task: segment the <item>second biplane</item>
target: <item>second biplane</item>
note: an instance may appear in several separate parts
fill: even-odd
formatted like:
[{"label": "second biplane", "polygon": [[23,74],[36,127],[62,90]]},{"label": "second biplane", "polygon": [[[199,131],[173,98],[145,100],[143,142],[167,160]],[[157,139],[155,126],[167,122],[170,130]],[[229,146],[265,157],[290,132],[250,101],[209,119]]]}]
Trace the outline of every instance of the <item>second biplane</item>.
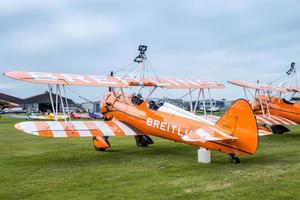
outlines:
[{"label": "second biplane", "polygon": [[[291,86],[291,78],[295,76],[295,63],[292,63],[290,68],[287,73],[287,77],[282,77],[280,80],[280,84],[273,84],[277,81],[272,81],[272,84],[260,84],[250,83],[238,80],[233,80],[227,81],[232,84],[243,88],[245,96],[250,102],[251,105],[260,126],[258,127],[269,131],[267,125],[269,125],[273,133],[281,134],[290,130],[285,126],[295,125],[300,124],[300,104],[291,102],[283,97],[284,94],[289,93],[293,93],[293,95],[297,92],[299,92],[296,86]],[[252,89],[255,92],[251,92]]]}]

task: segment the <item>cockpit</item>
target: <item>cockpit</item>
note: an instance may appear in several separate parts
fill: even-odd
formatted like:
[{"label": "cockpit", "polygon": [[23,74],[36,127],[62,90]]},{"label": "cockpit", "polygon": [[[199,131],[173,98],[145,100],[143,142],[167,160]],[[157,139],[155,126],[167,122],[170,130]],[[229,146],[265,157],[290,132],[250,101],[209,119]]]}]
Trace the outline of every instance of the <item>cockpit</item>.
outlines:
[{"label": "cockpit", "polygon": [[139,105],[144,102],[144,101],[141,94],[136,94],[138,95],[133,94],[132,97],[131,102],[134,104]]},{"label": "cockpit", "polygon": [[285,104],[293,105],[294,103],[285,99],[284,97],[283,99],[282,99]]},{"label": "cockpit", "polygon": [[148,108],[155,111],[159,109],[160,106],[154,101],[153,100],[150,100],[146,103],[148,103]]},{"label": "cockpit", "polygon": [[[163,106],[163,103],[157,103],[157,102],[153,100],[149,100],[145,102],[147,102],[147,107],[150,109],[155,111],[159,109],[162,104]],[[145,101],[142,96],[141,94],[133,94],[132,97],[131,102],[136,105],[140,105],[141,104]]]}]

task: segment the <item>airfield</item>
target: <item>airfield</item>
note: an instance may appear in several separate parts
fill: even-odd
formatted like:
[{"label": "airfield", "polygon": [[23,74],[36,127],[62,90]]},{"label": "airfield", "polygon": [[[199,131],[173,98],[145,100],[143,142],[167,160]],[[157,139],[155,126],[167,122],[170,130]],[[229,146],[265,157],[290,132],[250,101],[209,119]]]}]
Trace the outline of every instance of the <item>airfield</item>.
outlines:
[{"label": "airfield", "polygon": [[145,148],[136,146],[135,141],[133,137],[110,138],[111,148],[105,152],[98,152],[93,149],[91,138],[63,139],[49,139],[41,138],[19,132],[14,128],[14,124],[22,120],[1,116],[0,121],[0,192],[0,199],[127,199],[233,199],[281,199],[299,199],[300,191],[300,127],[289,127],[292,131],[286,134],[260,137],[258,153],[253,156],[241,157],[241,163],[236,165],[229,162],[228,156],[212,150],[212,164],[201,164],[197,162],[197,148],[153,137],[155,144]]}]

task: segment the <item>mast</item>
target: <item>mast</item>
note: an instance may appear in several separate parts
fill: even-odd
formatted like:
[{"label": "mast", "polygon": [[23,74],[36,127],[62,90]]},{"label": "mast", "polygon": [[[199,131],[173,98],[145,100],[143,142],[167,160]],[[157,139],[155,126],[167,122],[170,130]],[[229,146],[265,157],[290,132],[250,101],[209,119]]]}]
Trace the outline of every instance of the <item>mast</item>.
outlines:
[{"label": "mast", "polygon": [[138,63],[140,68],[139,78],[139,82],[143,82],[142,81],[145,77],[145,62],[147,59],[145,52],[147,51],[147,46],[145,45],[140,45],[138,49],[139,53],[139,54],[134,60],[134,62]]}]

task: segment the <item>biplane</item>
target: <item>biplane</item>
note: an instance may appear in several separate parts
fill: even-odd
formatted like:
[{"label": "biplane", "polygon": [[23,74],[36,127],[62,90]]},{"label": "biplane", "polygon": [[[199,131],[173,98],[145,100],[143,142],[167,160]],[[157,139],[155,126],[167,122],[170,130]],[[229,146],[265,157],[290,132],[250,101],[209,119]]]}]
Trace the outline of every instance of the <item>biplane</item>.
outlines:
[{"label": "biplane", "polygon": [[11,109],[12,108],[18,107],[19,105],[18,104],[7,101],[0,99],[0,110],[7,108]]},{"label": "biplane", "polygon": [[70,115],[71,118],[74,119],[103,119],[103,116],[100,114],[95,112],[81,113],[71,112]]},{"label": "biplane", "polygon": [[[231,162],[236,163],[240,163],[239,155],[251,155],[256,152],[258,145],[258,132],[256,120],[252,109],[248,102],[243,99],[236,100],[233,104],[219,120],[215,123],[203,117],[166,102],[161,105],[150,99],[151,95],[159,88],[164,89],[174,89],[189,90],[190,98],[193,91],[198,91],[197,103],[201,94],[204,95],[204,90],[217,89],[221,89],[226,86],[212,81],[193,79],[160,78],[157,76],[154,78],[147,76],[146,69],[146,63],[147,59],[146,54],[147,46],[141,45],[139,48],[139,55],[134,59],[134,63],[138,63],[138,76],[116,76],[114,72],[108,76],[84,75],[38,72],[30,72],[14,71],[3,73],[7,76],[19,80],[48,85],[51,103],[54,114],[57,114],[57,107],[55,110],[51,92],[54,86],[60,95],[63,90],[66,97],[65,86],[85,86],[106,87],[108,90],[100,102],[100,108],[103,115],[103,120],[81,121],[77,121],[70,118],[63,121],[30,121],[17,123],[15,126],[20,131],[41,137],[52,138],[79,137],[92,137],[94,146],[96,150],[103,151],[111,146],[107,137],[118,136],[134,136],[136,141],[137,146],[146,147],[153,143],[152,136],[158,137],[186,144],[211,150],[219,151],[229,155]],[[61,99],[62,111],[69,111],[68,104]],[[135,93],[124,92],[127,90],[138,89]],[[149,90],[144,97],[142,91],[147,89]],[[193,111],[193,106],[191,100],[191,111]]]},{"label": "biplane", "polygon": [[[238,80],[231,80],[227,82],[232,84],[243,88],[245,97],[249,100],[253,110],[255,114],[259,124],[259,128],[263,129],[267,132],[272,130],[273,133],[277,134],[281,134],[290,130],[285,126],[296,125],[300,123],[300,104],[294,103],[291,102],[282,97],[284,93],[292,92],[296,92],[294,87],[288,87],[284,85],[260,84],[250,83]],[[268,125],[270,126],[271,130],[266,126]],[[254,93],[250,91],[254,89]]]},{"label": "biplane", "polygon": [[91,119],[91,116],[88,114],[84,114],[73,112],[71,112],[70,115],[71,118],[74,119]]}]

